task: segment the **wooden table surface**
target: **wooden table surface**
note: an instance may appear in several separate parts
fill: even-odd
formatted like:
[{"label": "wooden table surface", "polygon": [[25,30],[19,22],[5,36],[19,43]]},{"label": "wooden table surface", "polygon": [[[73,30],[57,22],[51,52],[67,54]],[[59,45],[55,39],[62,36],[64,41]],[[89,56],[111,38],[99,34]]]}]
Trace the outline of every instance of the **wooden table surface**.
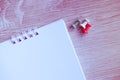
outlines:
[{"label": "wooden table surface", "polygon": [[[15,35],[30,28],[35,28],[39,26],[40,27],[47,24],[59,19],[64,19],[68,27],[69,32],[75,48],[78,55],[85,74],[87,80],[120,80],[120,34],[119,36],[120,28],[120,0],[0,0],[0,42],[10,39],[10,35]],[[79,32],[79,31],[75,29],[71,29],[70,26],[75,20],[81,18],[81,17],[86,18],[88,18],[91,22],[92,26],[88,34],[84,35]]]}]

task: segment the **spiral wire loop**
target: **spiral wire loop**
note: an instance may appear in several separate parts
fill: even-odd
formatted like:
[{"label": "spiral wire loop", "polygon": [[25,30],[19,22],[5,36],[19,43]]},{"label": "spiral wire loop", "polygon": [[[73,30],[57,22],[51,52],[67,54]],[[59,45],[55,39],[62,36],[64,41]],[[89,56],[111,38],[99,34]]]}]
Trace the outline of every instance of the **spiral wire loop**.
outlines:
[{"label": "spiral wire loop", "polygon": [[17,36],[11,36],[11,39],[10,40],[12,44],[16,44],[28,39],[29,39],[35,36],[39,35],[38,31],[34,29],[30,29],[26,31],[18,34]]}]

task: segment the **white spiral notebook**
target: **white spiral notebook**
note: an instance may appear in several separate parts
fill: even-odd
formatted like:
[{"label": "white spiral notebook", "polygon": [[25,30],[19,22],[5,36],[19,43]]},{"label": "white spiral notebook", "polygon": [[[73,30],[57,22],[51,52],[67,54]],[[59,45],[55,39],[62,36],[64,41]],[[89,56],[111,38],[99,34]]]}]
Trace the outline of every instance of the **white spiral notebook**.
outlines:
[{"label": "white spiral notebook", "polygon": [[73,47],[72,42],[70,39],[66,26],[63,20],[59,20],[57,21],[52,23],[36,30],[31,30],[30,32],[26,33],[24,33],[15,38],[13,38],[10,40],[0,43],[0,80],[85,80],[85,76],[84,75],[80,64],[77,56]]}]

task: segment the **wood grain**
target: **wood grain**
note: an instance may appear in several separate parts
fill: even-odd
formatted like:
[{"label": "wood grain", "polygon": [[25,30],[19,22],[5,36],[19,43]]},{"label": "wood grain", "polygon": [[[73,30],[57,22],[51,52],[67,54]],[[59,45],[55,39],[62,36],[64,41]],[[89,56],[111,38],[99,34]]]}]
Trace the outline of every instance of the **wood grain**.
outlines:
[{"label": "wood grain", "polygon": [[[119,34],[120,30],[119,24],[120,26],[120,0],[24,0],[24,1],[21,7],[22,11],[24,11],[24,15],[22,23],[20,25],[17,17],[15,17],[15,13],[13,12],[16,4],[15,2],[17,2],[20,0],[11,0],[10,5],[10,6],[7,10],[6,16],[8,20],[15,22],[15,26],[9,26],[0,28],[0,42],[4,41],[10,38],[11,35],[14,35],[18,33],[28,29],[32,27],[40,27],[47,24],[59,19],[63,18],[67,24],[69,32],[75,48],[78,55],[84,71],[86,76],[87,80],[120,80],[120,36]],[[89,32],[89,34],[84,35],[79,32],[78,30],[69,28],[72,23],[77,19],[82,17],[90,19],[92,26],[92,27]]]}]

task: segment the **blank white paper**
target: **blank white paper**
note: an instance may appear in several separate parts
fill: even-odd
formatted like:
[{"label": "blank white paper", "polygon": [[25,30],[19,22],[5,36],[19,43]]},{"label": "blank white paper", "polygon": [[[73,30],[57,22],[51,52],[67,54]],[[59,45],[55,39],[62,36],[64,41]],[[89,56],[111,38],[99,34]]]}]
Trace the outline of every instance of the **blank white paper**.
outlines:
[{"label": "blank white paper", "polygon": [[34,37],[16,44],[11,44],[10,40],[7,41],[0,44],[0,80],[85,80],[85,77],[79,61],[74,49],[65,24],[63,20],[59,20],[48,25],[42,27],[37,30],[39,34],[38,36],[34,36]]}]

